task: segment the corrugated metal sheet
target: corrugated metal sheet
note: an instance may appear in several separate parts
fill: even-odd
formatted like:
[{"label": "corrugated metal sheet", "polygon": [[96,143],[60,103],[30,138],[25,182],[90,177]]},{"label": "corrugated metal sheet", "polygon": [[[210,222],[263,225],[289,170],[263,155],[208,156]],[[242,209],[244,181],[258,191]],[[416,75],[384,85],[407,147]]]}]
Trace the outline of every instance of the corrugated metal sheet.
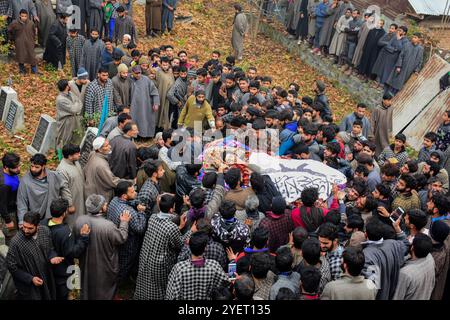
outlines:
[{"label": "corrugated metal sheet", "polygon": [[405,128],[424,107],[438,94],[440,89],[439,84],[439,80],[445,73],[450,71],[450,64],[448,63],[437,55],[433,55],[431,59],[427,63],[416,78],[412,77],[406,84],[402,90],[393,98],[393,134],[395,135]]},{"label": "corrugated metal sheet", "polygon": [[429,15],[438,16],[444,15],[445,8],[447,0],[408,0],[410,4],[413,8],[417,14]]},{"label": "corrugated metal sheet", "polygon": [[391,20],[395,20],[398,15],[404,13],[408,11],[408,2],[405,0],[351,0],[352,4],[359,10],[364,10],[371,5],[378,5],[381,9],[381,13],[386,16]]},{"label": "corrugated metal sheet", "polygon": [[440,93],[411,123],[403,132],[406,135],[408,144],[415,149],[418,150],[421,148],[424,136],[427,132],[436,130],[442,122],[442,116],[446,110],[450,107],[450,87],[447,90]]}]

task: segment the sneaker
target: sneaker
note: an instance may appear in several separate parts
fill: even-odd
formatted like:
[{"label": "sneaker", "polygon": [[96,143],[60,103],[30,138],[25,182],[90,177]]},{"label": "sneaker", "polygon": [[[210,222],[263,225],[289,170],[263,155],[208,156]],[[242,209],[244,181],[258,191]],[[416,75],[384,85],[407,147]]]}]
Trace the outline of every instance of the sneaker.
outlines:
[{"label": "sneaker", "polygon": [[300,39],[299,39],[297,43],[299,45],[301,45],[303,41]]}]

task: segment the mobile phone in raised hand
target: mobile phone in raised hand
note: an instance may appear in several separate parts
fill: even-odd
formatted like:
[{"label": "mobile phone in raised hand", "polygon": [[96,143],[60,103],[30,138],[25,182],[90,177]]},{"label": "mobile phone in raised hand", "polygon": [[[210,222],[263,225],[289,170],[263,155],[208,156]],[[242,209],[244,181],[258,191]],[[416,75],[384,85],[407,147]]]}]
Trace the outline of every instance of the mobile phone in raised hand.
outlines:
[{"label": "mobile phone in raised hand", "polygon": [[402,217],[405,212],[405,210],[403,208],[399,207],[391,213],[390,218],[392,222],[395,222]]},{"label": "mobile phone in raised hand", "polygon": [[236,269],[236,263],[234,262],[228,264],[228,275],[230,279],[230,280],[234,280],[236,276],[235,277]]}]

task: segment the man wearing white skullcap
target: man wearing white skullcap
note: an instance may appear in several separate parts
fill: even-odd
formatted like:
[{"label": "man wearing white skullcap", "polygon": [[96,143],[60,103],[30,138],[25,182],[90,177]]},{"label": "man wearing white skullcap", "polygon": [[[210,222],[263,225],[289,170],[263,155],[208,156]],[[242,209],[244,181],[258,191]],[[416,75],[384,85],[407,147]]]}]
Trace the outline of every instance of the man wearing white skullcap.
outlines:
[{"label": "man wearing white skullcap", "polygon": [[108,161],[108,156],[111,152],[111,148],[107,139],[103,137],[97,137],[93,142],[93,149],[84,168],[85,180],[85,192],[86,196],[93,194],[102,195],[108,203],[113,198],[114,190],[121,178],[116,177],[111,171]]}]

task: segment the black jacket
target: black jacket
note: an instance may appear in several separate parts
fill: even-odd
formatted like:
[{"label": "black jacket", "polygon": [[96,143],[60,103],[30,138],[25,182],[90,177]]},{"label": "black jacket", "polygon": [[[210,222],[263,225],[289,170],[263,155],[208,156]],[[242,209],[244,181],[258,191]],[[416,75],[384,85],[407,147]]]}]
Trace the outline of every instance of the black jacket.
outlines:
[{"label": "black jacket", "polygon": [[263,175],[264,183],[264,190],[261,191],[263,192],[256,192],[256,194],[259,200],[259,205],[258,210],[263,213],[265,214],[266,212],[271,210],[272,199],[277,196],[281,196],[281,194],[276,187],[268,175]]},{"label": "black jacket", "polygon": [[12,191],[11,187],[5,184],[3,174],[4,173],[0,172],[0,215],[3,219],[5,223],[10,223],[11,219],[10,214],[17,211],[17,205],[16,201],[17,197],[17,191]]},{"label": "black jacket", "polygon": [[182,198],[185,195],[189,195],[190,191],[197,187],[201,187],[201,182],[197,180],[197,177],[194,177],[188,174],[186,167],[187,166],[181,165],[177,167],[176,172],[176,195]]},{"label": "black jacket", "polygon": [[53,265],[53,271],[56,279],[65,279],[69,277],[71,273],[67,273],[68,267],[74,264],[74,258],[79,258],[85,251],[89,242],[89,236],[81,236],[77,238],[66,223],[51,226],[47,223],[52,219],[44,219],[44,225],[48,226],[50,230],[54,249],[59,257],[64,257],[64,261],[57,265]]},{"label": "black jacket", "polygon": [[66,50],[66,45],[67,31],[66,27],[58,20],[51,25],[46,45],[46,49],[43,56],[44,60],[51,64],[56,68],[58,67],[59,60],[63,66],[65,64]]}]

